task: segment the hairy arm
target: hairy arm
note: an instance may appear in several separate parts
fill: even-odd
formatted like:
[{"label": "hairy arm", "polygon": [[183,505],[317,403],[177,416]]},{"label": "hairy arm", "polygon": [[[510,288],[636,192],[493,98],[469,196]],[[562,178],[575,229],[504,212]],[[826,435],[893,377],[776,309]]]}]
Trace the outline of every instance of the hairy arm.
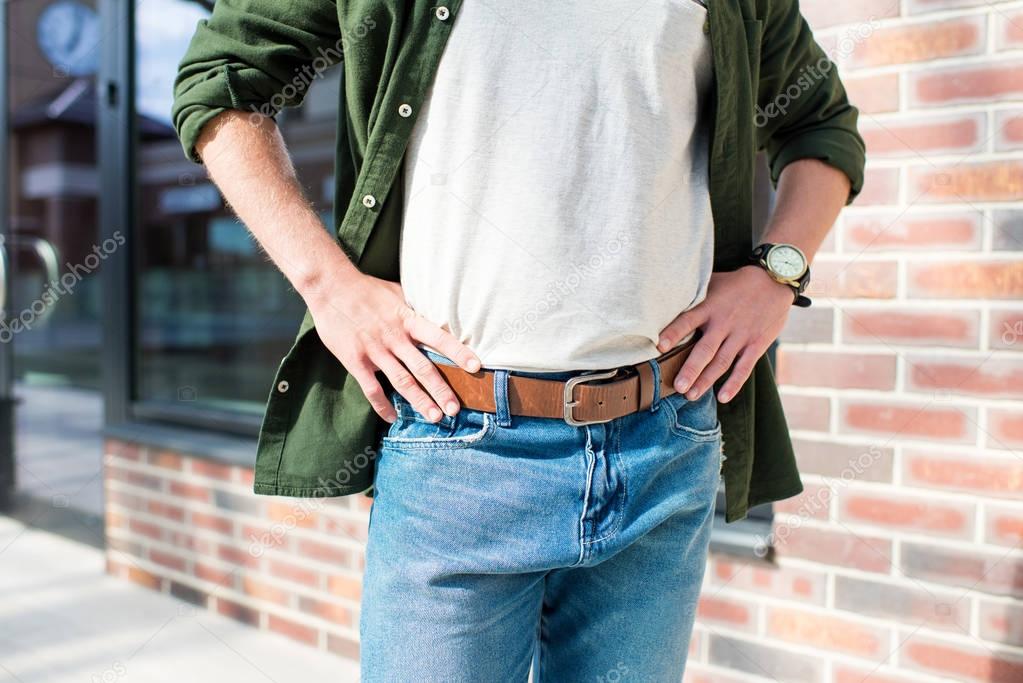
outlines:
[{"label": "hairy arm", "polygon": [[[793,301],[792,288],[774,281],[761,267],[750,265],[731,272],[714,273],[705,300],[679,316],[662,332],[658,347],[664,353],[698,328],[703,334],[674,381],[675,389],[692,400],[701,396],[732,368],[718,394],[718,401],[727,402],[734,397],[751,373],[758,359],[765,353],[784,325]],[[786,166],[780,175],[776,206],[763,238],[763,242],[795,244],[811,261],[849,197],[850,180],[844,173],[825,163],[814,159],[801,159]]]},{"label": "hairy arm", "polygon": [[456,398],[431,361],[416,348],[417,340],[438,350],[469,371],[479,370],[479,359],[448,332],[417,316],[406,303],[399,284],[364,275],[345,255],[304,196],[280,132],[271,118],[227,109],[203,127],[194,149],[236,214],[306,302],[322,341],[359,383],[375,411],[390,422],[396,417],[376,373],[381,371],[395,388],[422,414],[435,421],[460,409]]}]

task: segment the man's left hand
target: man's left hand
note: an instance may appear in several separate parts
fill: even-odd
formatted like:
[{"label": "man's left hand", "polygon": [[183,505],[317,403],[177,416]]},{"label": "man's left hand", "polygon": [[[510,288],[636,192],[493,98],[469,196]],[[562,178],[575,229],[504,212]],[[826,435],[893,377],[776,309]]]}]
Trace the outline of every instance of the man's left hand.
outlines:
[{"label": "man's left hand", "polygon": [[757,361],[781,332],[793,302],[793,289],[774,280],[761,267],[750,265],[731,272],[713,273],[706,297],[700,304],[681,314],[661,332],[657,348],[664,354],[693,332],[699,329],[702,333],[674,381],[675,390],[692,400],[699,398],[732,368],[730,374],[718,394],[718,400],[723,403],[732,399],[749,377]]}]

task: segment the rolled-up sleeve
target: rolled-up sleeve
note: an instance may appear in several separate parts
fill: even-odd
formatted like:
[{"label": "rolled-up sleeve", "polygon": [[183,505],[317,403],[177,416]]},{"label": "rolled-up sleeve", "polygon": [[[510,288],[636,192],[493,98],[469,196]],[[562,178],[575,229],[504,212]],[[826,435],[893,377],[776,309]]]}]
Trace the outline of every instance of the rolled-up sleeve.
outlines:
[{"label": "rolled-up sleeve", "polygon": [[816,42],[809,27],[799,11],[798,0],[770,0],[762,44],[756,120],[759,145],[767,151],[772,180],[776,183],[782,171],[791,162],[806,158],[819,159],[848,175],[852,187],[847,201],[851,203],[864,185],[865,145],[857,129],[858,111],[849,102],[835,65]]},{"label": "rolled-up sleeve", "polygon": [[191,160],[201,162],[195,151],[195,144],[204,126],[223,111],[233,109],[272,117],[285,107],[300,104],[312,83],[328,68],[342,59],[343,49],[337,8],[335,0],[218,0],[209,18],[200,21],[178,69],[174,84],[174,95],[171,116],[186,155]]}]

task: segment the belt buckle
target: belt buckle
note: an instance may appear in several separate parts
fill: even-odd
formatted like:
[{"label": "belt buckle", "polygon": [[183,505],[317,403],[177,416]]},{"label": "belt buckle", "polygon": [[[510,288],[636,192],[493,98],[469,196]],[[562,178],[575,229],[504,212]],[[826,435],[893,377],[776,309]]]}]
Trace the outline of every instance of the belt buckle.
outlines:
[{"label": "belt buckle", "polygon": [[583,426],[608,422],[613,418],[603,420],[583,421],[576,420],[573,415],[573,408],[578,405],[578,401],[574,400],[574,391],[576,386],[594,381],[612,378],[618,374],[618,369],[599,373],[572,377],[565,382],[563,399],[564,405],[564,421],[571,426]]}]

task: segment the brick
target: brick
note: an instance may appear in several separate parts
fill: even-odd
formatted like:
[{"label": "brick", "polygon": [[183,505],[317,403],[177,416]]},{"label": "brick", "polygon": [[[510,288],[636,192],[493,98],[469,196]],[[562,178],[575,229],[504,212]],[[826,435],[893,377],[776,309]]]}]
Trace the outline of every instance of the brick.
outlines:
[{"label": "brick", "polygon": [[834,311],[826,308],[797,308],[791,311],[779,336],[779,342],[812,343],[830,343],[833,338],[834,320]]},{"label": "brick", "polygon": [[105,469],[105,479],[120,482],[156,491],[161,491],[164,481],[162,478],[148,474],[125,469],[108,464]]},{"label": "brick", "polygon": [[823,680],[824,670],[824,661],[817,657],[792,652],[791,650],[774,647],[763,643],[728,637],[717,633],[711,633],[709,640],[709,663],[726,669],[748,673],[757,676],[787,683],[818,683]]},{"label": "brick", "polygon": [[848,55],[848,64],[853,67],[864,67],[912,63],[952,57],[978,54],[983,51],[985,36],[985,16],[975,15],[942,21],[922,22],[909,24],[903,23],[892,26],[873,29],[859,41],[848,39],[852,46]]},{"label": "brick", "polygon": [[899,16],[899,8],[898,3],[891,0],[862,0],[856,3],[844,3],[836,4],[828,0],[802,0],[800,7],[802,13],[811,27],[815,30],[846,24],[862,23],[889,17]]},{"label": "brick", "polygon": [[115,439],[106,439],[104,443],[104,454],[109,457],[136,462],[142,461],[143,451],[138,444],[122,441]]},{"label": "brick", "polygon": [[910,296],[925,298],[1004,299],[1023,299],[1023,260],[1009,260],[977,261],[958,260],[952,261],[910,263],[908,267],[908,290]]},{"label": "brick", "polygon": [[[881,75],[863,76],[851,75],[847,78],[843,73],[843,83],[846,89],[849,100],[864,114],[873,114],[894,112],[899,109],[900,76],[896,73],[890,73]],[[851,2],[840,6],[855,6]]]},{"label": "brick", "polygon": [[836,663],[832,677],[833,683],[930,683],[926,679],[902,672],[895,672],[877,667],[863,668],[855,667],[841,663]]},{"label": "brick", "polygon": [[328,577],[327,582],[327,589],[330,594],[336,597],[341,597],[356,602],[361,601],[361,591],[362,587],[360,579],[347,575],[336,574]]},{"label": "brick", "polygon": [[872,525],[891,530],[925,533],[931,536],[940,536],[968,540],[972,538],[976,508],[976,504],[947,501],[941,501],[928,497],[910,497],[893,490],[875,493],[863,491],[843,490],[839,498],[839,518],[841,522]]},{"label": "brick", "polygon": [[890,541],[862,534],[854,534],[847,531],[828,530],[803,526],[791,529],[777,525],[774,536],[775,542],[774,547],[777,555],[805,559],[826,565],[857,569],[870,572],[888,573],[892,567],[892,546]]},{"label": "brick", "polygon": [[108,550],[116,551],[137,557],[141,557],[144,552],[143,547],[140,543],[119,537],[113,536],[108,533],[106,540],[106,546]]},{"label": "brick", "polygon": [[985,510],[986,529],[985,534],[985,542],[996,545],[1001,545],[1014,548],[1018,546],[1023,547],[1023,507],[1003,505],[992,503],[986,503]]},{"label": "brick", "polygon": [[154,574],[133,564],[129,564],[108,558],[108,571],[137,585],[154,590],[160,590],[162,582],[161,578]]},{"label": "brick", "polygon": [[198,484],[173,481],[169,483],[169,492],[174,496],[200,502],[210,502],[210,490],[205,486]]},{"label": "brick", "polygon": [[908,181],[909,191],[915,202],[926,203],[955,203],[1009,201],[1017,201],[1023,194],[1023,161],[1015,160],[937,165],[930,164],[910,167]]},{"label": "brick", "polygon": [[1011,449],[1023,446],[1023,413],[1016,411],[991,409],[988,413],[989,424],[987,433],[990,447],[1001,449]]},{"label": "brick", "polygon": [[248,552],[232,546],[220,545],[217,549],[217,556],[222,560],[233,565],[250,568],[255,568],[259,566],[260,562],[258,556],[254,556]]},{"label": "brick", "polygon": [[878,344],[887,347],[894,345],[904,345],[930,347],[940,346],[970,348],[979,348],[980,315],[978,311],[943,309],[939,310],[896,308],[857,308],[843,308],[840,313],[842,321],[842,337],[844,342],[860,344]]},{"label": "brick", "polygon": [[282,588],[268,583],[256,576],[251,574],[240,575],[240,585],[244,594],[250,597],[284,606],[288,605],[290,593]]},{"label": "brick", "polygon": [[793,429],[810,430],[825,432],[829,431],[830,417],[830,400],[826,397],[800,395],[782,392],[782,400],[785,414],[789,427]]},{"label": "brick", "polygon": [[119,507],[127,508],[131,510],[144,510],[147,506],[147,502],[146,498],[109,487],[108,486],[105,495],[105,501],[108,506],[115,504]]},{"label": "brick", "polygon": [[336,655],[358,662],[360,658],[360,650],[359,643],[354,640],[333,634],[327,634],[327,650]]},{"label": "brick", "polygon": [[702,623],[748,632],[756,632],[756,604],[748,600],[739,601],[718,595],[710,595],[704,594],[700,599],[697,611],[697,619]]},{"label": "brick", "polygon": [[318,633],[316,629],[293,620],[289,619],[273,614],[268,614],[267,625],[270,630],[279,633],[289,638],[312,646],[316,646],[318,642]]},{"label": "brick", "polygon": [[183,460],[180,454],[170,451],[164,450],[148,451],[146,461],[152,466],[178,472],[182,471],[183,467]]},{"label": "brick", "polygon": [[215,546],[212,542],[196,536],[190,532],[183,532],[175,530],[169,530],[166,535],[166,541],[173,545],[178,549],[187,550],[189,555],[212,555],[215,551]]},{"label": "brick", "polygon": [[977,356],[947,357],[921,356],[910,355],[906,357],[906,390],[922,392],[931,391],[946,395],[969,395],[987,398],[1017,398],[1023,395],[1023,360],[998,358],[986,354]]},{"label": "brick", "polygon": [[183,558],[177,555],[153,548],[149,548],[148,555],[150,560],[155,563],[179,572],[185,572],[187,569],[187,561]]},{"label": "brick", "polygon": [[788,385],[848,389],[892,390],[895,386],[896,372],[896,358],[894,354],[886,353],[867,354],[796,350],[791,351],[783,347],[777,353],[776,373],[779,383]]},{"label": "brick", "polygon": [[191,458],[189,464],[189,469],[192,474],[196,476],[219,481],[231,481],[233,478],[233,472],[234,468],[225,464],[199,458]]},{"label": "brick", "polygon": [[1023,94],[1023,79],[1019,78],[1023,63],[998,61],[986,64],[974,64],[926,70],[909,75],[910,106],[936,106],[959,103],[985,103],[1017,99]]},{"label": "brick", "polygon": [[169,590],[170,594],[179,599],[196,606],[206,608],[208,603],[209,596],[203,591],[194,587],[175,581],[169,581]]},{"label": "brick", "polygon": [[197,528],[215,532],[229,536],[233,535],[234,529],[234,522],[230,519],[213,514],[209,514],[197,511],[190,511],[190,521],[191,525]]},{"label": "brick", "polygon": [[243,485],[251,489],[254,483],[254,470],[251,468],[242,467],[237,469],[236,476],[239,482]]},{"label": "brick", "polygon": [[968,641],[946,641],[916,634],[908,637],[900,651],[900,665],[959,680],[981,683],[1017,683],[1023,679],[1023,659],[980,647]]},{"label": "brick", "polygon": [[1000,2],[1006,2],[1011,0],[907,0],[906,5],[907,14],[917,14],[936,11],[980,6],[985,5],[992,6],[996,5]]},{"label": "brick", "polygon": [[320,580],[320,575],[317,571],[307,568],[299,566],[293,563],[275,559],[269,562],[269,574],[275,578],[282,579],[310,587],[315,587],[319,586]]},{"label": "brick", "polygon": [[235,586],[235,577],[237,574],[237,569],[229,570],[223,569],[201,562],[195,562],[193,570],[193,575],[199,579],[216,585],[220,587],[229,588]]},{"label": "brick", "polygon": [[771,607],[767,613],[767,634],[772,637],[802,645],[878,661],[888,657],[890,653],[890,638],[887,630],[882,629],[837,616],[789,608]]},{"label": "brick", "polygon": [[995,126],[996,140],[996,148],[1004,151],[1023,149],[1023,110],[1012,110],[996,112]]},{"label": "brick", "polygon": [[322,525],[325,532],[332,537],[345,537],[362,543],[366,542],[368,535],[368,518],[353,519],[338,517],[324,518]]},{"label": "brick", "polygon": [[876,168],[868,167],[865,172],[864,183],[860,193],[856,200],[857,207],[872,206],[895,205],[899,203],[900,173],[898,169],[888,168]]},{"label": "brick", "polygon": [[823,605],[826,597],[828,575],[821,572],[784,565],[768,564],[754,561],[746,562],[730,559],[718,554],[712,557],[712,564],[707,576],[710,587],[704,591],[705,595],[714,593],[718,588],[725,587],[730,591],[738,591],[759,596],[770,595],[775,598],[797,601],[801,603]]},{"label": "brick", "polygon": [[152,514],[171,520],[179,522],[183,521],[184,517],[184,510],[182,507],[168,504],[157,500],[149,500],[146,504],[147,510]]},{"label": "brick", "polygon": [[849,481],[883,482],[887,483],[892,481],[893,464],[893,450],[875,445],[850,445],[837,443],[829,440],[815,440],[795,438],[793,442],[799,470],[805,474],[817,475],[838,480],[837,485]]},{"label": "brick", "polygon": [[806,482],[802,493],[784,500],[773,504],[774,514],[795,516],[803,519],[828,520],[835,491],[830,486]]},{"label": "brick", "polygon": [[164,529],[156,524],[137,519],[130,519],[128,525],[129,529],[135,533],[156,540],[162,540],[164,537]]},{"label": "brick", "polygon": [[303,539],[298,542],[297,552],[299,556],[319,561],[326,563],[348,567],[352,567],[352,554],[349,549],[305,539]]},{"label": "brick", "polygon": [[924,589],[912,583],[902,582],[897,583],[877,581],[838,574],[835,578],[835,608],[864,616],[875,617],[886,621],[896,621],[905,624],[968,634],[970,627],[970,602],[961,599],[961,594],[950,591],[939,591],[932,588]]},{"label": "brick", "polygon": [[308,503],[304,503],[301,499],[296,499],[291,503],[272,500],[267,504],[267,515],[270,520],[287,528],[315,528],[317,524],[317,516]]},{"label": "brick", "polygon": [[1023,11],[1018,11],[1014,12],[998,12],[996,18],[996,42],[999,49],[1007,49],[1023,47]]},{"label": "brick", "polygon": [[992,249],[999,251],[1023,251],[1023,211],[999,211],[994,213]]},{"label": "brick", "polygon": [[305,614],[311,615],[332,623],[333,624],[350,627],[354,625],[354,620],[351,608],[343,605],[314,598],[304,597],[299,598],[299,609]]},{"label": "brick", "polygon": [[942,213],[892,213],[845,216],[842,227],[843,251],[847,253],[907,251],[918,252],[922,250],[978,250],[981,243],[983,216],[980,212],[949,212]]},{"label": "brick", "polygon": [[217,607],[217,611],[221,614],[235,620],[254,626],[258,627],[260,620],[259,611],[236,602],[220,597],[216,598]]},{"label": "brick", "polygon": [[974,455],[923,452],[908,448],[903,455],[903,480],[906,485],[972,493],[985,497],[1017,497],[1023,494],[1023,461],[1014,457],[1001,458],[993,457],[984,458]]},{"label": "brick", "polygon": [[990,315],[989,344],[991,348],[996,349],[1023,351],[1023,309],[992,309]]},{"label": "brick", "polygon": [[1023,605],[1017,602],[1006,602],[982,599],[979,602],[979,632],[982,639],[990,641],[1019,647],[1023,646]]},{"label": "brick", "polygon": [[976,427],[976,410],[972,408],[935,405],[931,403],[921,404],[900,404],[854,399],[841,401],[840,414],[842,431],[876,435],[887,439],[906,438],[932,440],[966,442],[972,443],[975,439]]},{"label": "brick", "polygon": [[240,495],[217,489],[213,491],[214,503],[218,509],[245,514],[257,517],[263,517],[265,513],[263,501],[252,494]]},{"label": "brick", "polygon": [[808,295],[824,298],[849,299],[853,298],[872,299],[890,299],[895,297],[897,289],[898,265],[893,261],[871,261],[860,258],[846,260],[817,260],[813,267],[811,282],[808,288]]},{"label": "brick", "polygon": [[974,547],[959,548],[903,542],[901,556],[901,570],[906,576],[951,586],[956,586],[970,590],[1015,597],[1023,597],[1023,558],[999,552],[983,552]]}]

